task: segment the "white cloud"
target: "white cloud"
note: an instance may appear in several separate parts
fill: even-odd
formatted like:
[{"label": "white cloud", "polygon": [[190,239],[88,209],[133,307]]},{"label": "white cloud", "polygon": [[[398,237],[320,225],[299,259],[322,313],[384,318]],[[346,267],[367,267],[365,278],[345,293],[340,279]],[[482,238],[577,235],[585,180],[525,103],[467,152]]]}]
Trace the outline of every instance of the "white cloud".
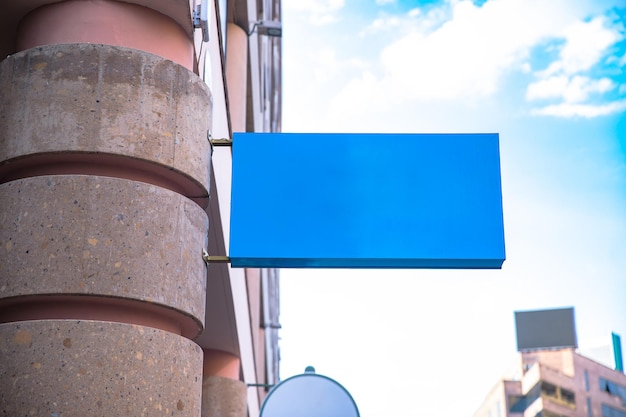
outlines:
[{"label": "white cloud", "polygon": [[[426,9],[415,8],[401,15],[378,15],[366,29],[351,27],[340,12],[345,0],[306,0],[285,3],[285,8],[295,11],[304,19],[319,23],[344,18],[345,25],[340,43],[324,37],[326,52],[310,62],[309,70],[317,86],[332,85],[335,89],[328,92],[323,111],[328,113],[329,119],[345,123],[348,117],[357,118],[409,104],[428,103],[429,109],[435,103],[454,103],[465,106],[481,105],[501,90],[506,75],[517,73],[533,73],[531,52],[538,46],[557,49],[558,56],[554,62],[535,74],[536,79],[527,87],[526,100],[557,100],[570,104],[588,104],[587,107],[550,106],[534,110],[534,114],[560,116],[572,114],[599,115],[614,107],[610,105],[600,108],[585,102],[590,96],[624,89],[607,78],[597,79],[585,71],[598,63],[607,61],[607,49],[622,36],[617,29],[607,26],[608,19],[600,17],[584,21],[592,13],[583,3],[566,0],[491,0],[478,7],[468,0],[448,0],[443,6]],[[348,49],[343,49],[350,29],[355,36]],[[298,45],[298,51],[308,51],[315,42],[315,37],[306,45]],[[353,63],[351,57],[364,50],[363,61]],[[564,40],[559,45],[552,40]]]},{"label": "white cloud", "polygon": [[563,98],[569,103],[581,102],[587,100],[590,94],[596,93],[600,94],[605,93],[615,88],[615,85],[611,79],[607,78],[603,78],[595,80],[582,76],[574,76],[570,81],[568,88],[564,91]]},{"label": "white cloud", "polygon": [[[526,100],[551,99],[561,99],[562,103],[547,106],[533,110],[533,114],[561,117],[597,117],[615,113],[624,110],[626,101],[615,101],[601,104],[591,103],[585,103],[591,94],[602,94],[615,89],[617,85],[609,78],[594,79],[582,74],[586,73],[603,60],[609,47],[624,37],[617,27],[608,27],[605,16],[600,16],[588,21],[578,21],[568,26],[563,33],[565,42],[559,53],[559,58],[553,62],[544,70],[536,73],[537,81],[529,84],[526,94]],[[606,59],[607,62],[616,61],[617,57],[611,56]]]},{"label": "white cloud", "polygon": [[360,33],[361,36],[365,35],[369,33],[374,33],[379,32],[385,30],[395,29],[402,25],[404,21],[403,19],[397,16],[388,16],[382,17],[376,19],[367,27]]},{"label": "white cloud", "polygon": [[578,21],[567,27],[564,32],[565,44],[561,50],[559,60],[554,62],[544,71],[538,74],[541,76],[549,76],[557,73],[574,74],[579,72],[588,70],[600,61],[604,55],[607,48],[615,43],[622,37],[617,28],[609,28],[606,24],[606,18],[603,16],[599,16],[587,22]]},{"label": "white cloud", "polygon": [[526,99],[531,100],[561,97],[567,88],[569,81],[568,77],[564,76],[554,76],[529,84],[526,94]]},{"label": "white cloud", "polygon": [[626,53],[620,57],[618,56],[614,56],[614,55],[607,58],[606,63],[609,64],[615,64],[619,67],[621,67],[626,66]]},{"label": "white cloud", "polygon": [[396,2],[396,0],[376,0],[376,4],[379,5],[381,5],[392,4]]},{"label": "white cloud", "polygon": [[383,32],[391,32],[396,35],[414,32],[425,33],[432,31],[451,18],[450,9],[447,5],[442,7],[434,8],[429,10],[424,14],[420,8],[412,9],[402,15],[394,15],[384,14],[377,18],[368,26],[360,32],[360,36]]},{"label": "white cloud", "polygon": [[337,50],[331,47],[324,47],[315,54],[315,61],[318,65],[313,69],[314,80],[317,85],[323,85],[331,81],[345,71],[355,68],[362,68],[366,65],[361,60],[355,59],[342,60],[337,57]]},{"label": "white cloud", "polygon": [[309,22],[314,25],[324,25],[338,21],[338,13],[345,5],[345,0],[298,0],[296,1],[286,1],[283,8],[295,11],[308,13],[309,17]]},{"label": "white cloud", "polygon": [[[515,70],[527,73],[532,70],[529,61],[531,50],[549,40],[564,39],[558,58],[543,71],[535,73],[539,80],[529,85],[526,96],[528,100],[558,98],[569,104],[575,103],[582,104],[592,94],[600,94],[615,89],[616,85],[608,78],[595,79],[584,73],[605,58],[607,49],[622,37],[617,27],[608,27],[606,18],[601,16],[585,21],[588,12],[565,0],[491,0],[478,7],[468,0],[450,1],[444,6],[422,13],[418,8],[405,15],[378,19],[368,28],[369,32],[390,29],[402,35],[382,50],[376,67],[354,77],[335,98],[332,104],[332,112],[337,117],[349,114],[359,114],[374,103],[380,106],[387,102],[402,103],[418,101],[464,101],[468,104],[498,93],[504,75]],[[559,116],[569,114],[600,115],[614,107],[589,105],[582,108],[561,107],[557,108],[547,107],[534,113]]]},{"label": "white cloud", "polygon": [[[336,98],[335,105],[338,111],[349,109],[354,112],[367,103],[362,100],[363,95],[374,96],[381,100],[453,100],[488,96],[497,91],[502,75],[513,67],[522,69],[531,47],[543,40],[561,34],[577,17],[578,10],[565,0],[547,2],[538,0],[492,0],[477,8],[471,1],[452,1],[448,6],[432,10],[426,15],[414,12],[403,18],[414,21],[413,30],[390,44],[381,53],[380,62],[385,74],[373,79],[371,74],[355,77]],[[447,20],[442,23],[443,16]]]},{"label": "white cloud", "polygon": [[563,103],[554,105],[550,105],[545,107],[533,110],[533,114],[540,115],[545,115],[561,117],[579,117],[590,118],[612,114],[626,110],[626,99],[624,100],[620,100],[605,104],[598,105],[590,104],[583,104]]},{"label": "white cloud", "polygon": [[559,9],[559,1],[550,2],[518,0],[492,0],[479,8],[469,1],[460,1],[453,5],[452,19],[431,33],[412,33],[385,49],[382,54],[382,60],[390,78],[394,79],[412,94],[429,99],[453,99],[459,97],[490,95],[496,91],[502,74],[528,55],[530,48],[543,39],[553,35],[564,28],[573,18]]},{"label": "white cloud", "polygon": [[594,80],[584,76],[578,76],[570,77],[563,75],[558,76],[554,76],[529,84],[525,99],[529,100],[559,98],[563,99],[566,103],[579,103],[585,101],[593,93],[604,93],[614,89],[616,84],[610,79],[605,77],[600,79]]},{"label": "white cloud", "polygon": [[411,17],[415,17],[421,14],[421,9],[417,8],[413,8],[415,9],[411,9],[408,13],[408,16]]}]

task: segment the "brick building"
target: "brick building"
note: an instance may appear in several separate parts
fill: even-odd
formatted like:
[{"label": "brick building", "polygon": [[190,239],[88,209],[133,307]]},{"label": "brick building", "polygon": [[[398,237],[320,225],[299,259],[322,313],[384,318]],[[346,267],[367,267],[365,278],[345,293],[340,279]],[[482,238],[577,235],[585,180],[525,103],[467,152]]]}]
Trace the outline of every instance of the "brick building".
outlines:
[{"label": "brick building", "polygon": [[617,335],[613,334],[613,367],[607,366],[609,361],[604,358],[600,361],[580,353],[577,348],[573,315],[573,309],[550,310],[516,313],[519,352],[514,367],[491,390],[473,417],[626,417],[626,376],[623,372],[621,342]]}]

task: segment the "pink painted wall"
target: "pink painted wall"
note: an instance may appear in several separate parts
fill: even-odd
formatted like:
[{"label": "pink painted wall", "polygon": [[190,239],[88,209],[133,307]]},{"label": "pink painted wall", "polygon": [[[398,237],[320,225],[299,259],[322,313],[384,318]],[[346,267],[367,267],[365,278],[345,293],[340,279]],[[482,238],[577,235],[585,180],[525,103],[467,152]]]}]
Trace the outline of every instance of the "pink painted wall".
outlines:
[{"label": "pink painted wall", "polygon": [[16,45],[18,51],[44,45],[70,43],[95,43],[129,47],[158,55],[171,60],[193,71],[193,42],[176,22],[168,17],[149,8],[127,3],[103,0],[71,0],[41,7],[26,15],[20,23]]}]

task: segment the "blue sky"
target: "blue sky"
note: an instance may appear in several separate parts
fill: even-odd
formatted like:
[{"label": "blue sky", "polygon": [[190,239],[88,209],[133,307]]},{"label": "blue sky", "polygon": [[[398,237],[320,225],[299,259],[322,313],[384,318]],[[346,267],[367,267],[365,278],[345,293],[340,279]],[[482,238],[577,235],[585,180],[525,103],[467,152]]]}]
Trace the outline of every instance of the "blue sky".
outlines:
[{"label": "blue sky", "polygon": [[498,132],[500,137],[507,259],[501,271],[383,271],[281,270],[282,378],[302,372],[307,364],[344,384],[356,399],[363,417],[402,415],[470,416],[516,354],[513,311],[575,306],[580,348],[608,343],[611,330],[626,338],[626,89],[626,9],[621,1],[515,0],[409,2],[403,1],[300,0],[283,2],[283,132]]}]

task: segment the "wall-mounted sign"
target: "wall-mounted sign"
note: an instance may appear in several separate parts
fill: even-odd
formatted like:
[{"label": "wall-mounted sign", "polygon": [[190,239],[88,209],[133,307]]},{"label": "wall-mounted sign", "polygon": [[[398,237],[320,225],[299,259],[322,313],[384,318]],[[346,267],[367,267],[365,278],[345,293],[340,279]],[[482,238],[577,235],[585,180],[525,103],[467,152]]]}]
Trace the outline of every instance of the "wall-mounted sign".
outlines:
[{"label": "wall-mounted sign", "polygon": [[229,256],[233,267],[358,268],[500,268],[505,257],[498,134],[320,134],[244,133],[234,135],[230,249]]},{"label": "wall-mounted sign", "polygon": [[325,376],[316,374],[313,370],[294,376],[281,382],[270,391],[261,408],[260,417],[359,417],[359,412],[357,406],[349,392],[340,384],[334,380]]}]

